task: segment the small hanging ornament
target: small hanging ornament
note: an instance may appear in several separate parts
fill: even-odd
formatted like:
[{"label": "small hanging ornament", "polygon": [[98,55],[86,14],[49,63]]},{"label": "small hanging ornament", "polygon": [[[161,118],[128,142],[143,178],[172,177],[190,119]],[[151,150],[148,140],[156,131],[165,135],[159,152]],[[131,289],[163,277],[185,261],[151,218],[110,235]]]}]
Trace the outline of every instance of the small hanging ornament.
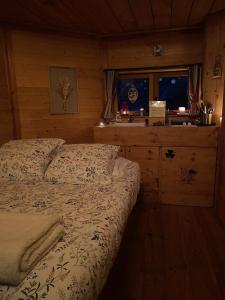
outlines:
[{"label": "small hanging ornament", "polygon": [[163,49],[161,45],[157,44],[156,43],[153,47],[153,55],[156,56],[161,56],[162,54]]}]

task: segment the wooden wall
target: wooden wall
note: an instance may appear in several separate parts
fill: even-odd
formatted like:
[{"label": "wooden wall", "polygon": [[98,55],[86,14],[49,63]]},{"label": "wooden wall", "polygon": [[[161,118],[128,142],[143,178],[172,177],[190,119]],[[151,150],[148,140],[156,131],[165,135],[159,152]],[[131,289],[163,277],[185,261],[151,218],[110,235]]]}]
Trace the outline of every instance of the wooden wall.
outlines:
[{"label": "wooden wall", "polygon": [[222,62],[222,66],[224,67],[225,57],[225,34],[224,36],[225,28],[225,12],[221,12],[223,13],[218,13],[213,15],[209,17],[206,23],[205,30],[205,48],[204,67],[204,71],[203,90],[204,100],[212,103],[215,109],[215,113],[219,118],[222,114],[223,99],[224,87],[224,71],[222,77],[223,78],[215,79],[212,78],[213,71],[213,67],[215,63],[215,56],[221,55]]},{"label": "wooden wall", "polygon": [[14,135],[13,124],[12,108],[10,95],[10,91],[8,77],[7,53],[7,49],[5,41],[5,34],[4,30],[0,27],[0,145],[5,142],[13,138]]},{"label": "wooden wall", "polygon": [[[17,129],[21,138],[45,137],[63,137],[69,142],[93,142],[93,127],[98,123],[104,103],[104,77],[103,68],[124,68],[150,66],[159,66],[198,63],[203,61],[203,34],[201,30],[157,33],[140,37],[108,39],[103,42],[89,38],[68,37],[18,30],[10,30],[8,39],[12,69],[15,79],[11,78],[15,85],[16,104],[15,117],[17,121]],[[79,73],[78,88],[80,112],[76,114],[50,115],[49,111],[50,97],[48,71],[49,66],[77,67]],[[155,57],[152,53],[152,46],[156,43],[162,44],[164,51],[163,56]]]},{"label": "wooden wall", "polygon": [[[22,31],[11,31],[12,53],[14,64],[16,81],[18,109],[19,114],[21,138],[46,137],[60,137],[65,138],[67,142],[91,142],[93,139],[93,126],[98,123],[103,104],[103,78],[101,52],[98,41],[91,39],[67,37]],[[51,115],[49,112],[50,98],[48,70],[49,66],[55,66],[74,67],[78,69],[79,76],[78,83],[79,107],[79,113],[73,114]]]},{"label": "wooden wall", "polygon": [[[225,78],[224,74],[225,68],[225,38],[224,34],[225,28],[225,12],[221,12],[209,17],[205,29],[205,42],[206,46],[205,51],[205,62],[204,85],[204,95],[207,100],[212,102],[215,108],[218,117],[222,115],[223,119],[220,131],[218,144],[217,167],[216,192],[215,199],[216,197],[216,208],[217,214],[219,218],[225,227],[225,157],[224,153],[225,145]],[[215,56],[221,55],[223,72],[222,73],[222,78],[214,79],[212,77],[212,71],[215,60]]]},{"label": "wooden wall", "polygon": [[[158,66],[164,66],[186,64],[201,63],[203,60],[203,32],[200,30],[188,30],[186,31],[172,31],[157,33],[140,37],[122,39],[111,39],[105,42],[105,49],[106,53],[105,58],[105,68],[128,68],[135,67]],[[154,44],[160,44],[163,48],[163,55],[157,57],[153,55],[152,50]]]}]

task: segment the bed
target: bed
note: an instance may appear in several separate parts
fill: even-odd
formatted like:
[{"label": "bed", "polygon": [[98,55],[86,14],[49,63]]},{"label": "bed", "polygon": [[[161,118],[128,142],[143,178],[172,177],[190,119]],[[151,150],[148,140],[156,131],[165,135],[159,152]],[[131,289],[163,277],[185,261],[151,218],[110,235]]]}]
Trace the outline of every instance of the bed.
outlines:
[{"label": "bed", "polygon": [[[92,300],[97,299],[106,281],[111,267],[117,254],[128,217],[135,204],[139,190],[140,182],[140,172],[138,164],[119,158],[113,157],[114,165],[109,184],[93,181],[78,184],[62,182],[61,178],[57,181],[54,173],[53,180],[34,180],[28,181],[2,178],[0,186],[0,211],[9,211],[21,213],[50,214],[58,214],[63,216],[66,233],[63,238],[34,268],[20,285],[13,287],[0,285],[0,300],[17,299],[48,299],[55,300],[74,299]],[[58,168],[52,168],[59,172]]]}]

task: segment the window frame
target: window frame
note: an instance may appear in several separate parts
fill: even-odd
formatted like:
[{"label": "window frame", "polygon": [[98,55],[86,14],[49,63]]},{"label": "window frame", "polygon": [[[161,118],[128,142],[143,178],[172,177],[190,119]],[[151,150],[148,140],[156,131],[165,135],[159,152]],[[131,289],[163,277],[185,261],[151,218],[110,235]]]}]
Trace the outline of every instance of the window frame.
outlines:
[{"label": "window frame", "polygon": [[[153,100],[159,97],[159,88],[158,81],[160,77],[178,77],[185,76],[189,77],[189,70],[187,69],[181,69],[183,70],[175,69],[166,70],[162,69],[157,69],[159,70],[137,71],[133,72],[131,71],[119,73],[117,79],[135,79],[148,78],[149,80],[149,101],[155,101]],[[116,93],[116,100],[114,103],[114,107],[115,111],[118,111],[118,97]]]}]

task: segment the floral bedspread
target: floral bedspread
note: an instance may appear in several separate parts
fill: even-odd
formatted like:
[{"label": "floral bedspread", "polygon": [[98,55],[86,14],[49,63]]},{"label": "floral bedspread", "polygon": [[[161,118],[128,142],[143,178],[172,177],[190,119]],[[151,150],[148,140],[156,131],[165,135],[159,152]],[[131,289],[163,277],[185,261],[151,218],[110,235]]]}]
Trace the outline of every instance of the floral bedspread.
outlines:
[{"label": "floral bedspread", "polygon": [[127,219],[135,203],[140,183],[139,169],[137,164],[133,164],[125,178],[114,178],[112,185],[87,185],[55,184],[46,182],[32,183],[0,182],[0,210],[28,213],[47,214],[56,213],[63,216],[65,224],[66,235],[47,256],[42,259],[18,287],[0,286],[0,299],[25,300],[43,299],[60,300],[68,299],[93,300],[97,298],[105,282],[118,250]]}]

